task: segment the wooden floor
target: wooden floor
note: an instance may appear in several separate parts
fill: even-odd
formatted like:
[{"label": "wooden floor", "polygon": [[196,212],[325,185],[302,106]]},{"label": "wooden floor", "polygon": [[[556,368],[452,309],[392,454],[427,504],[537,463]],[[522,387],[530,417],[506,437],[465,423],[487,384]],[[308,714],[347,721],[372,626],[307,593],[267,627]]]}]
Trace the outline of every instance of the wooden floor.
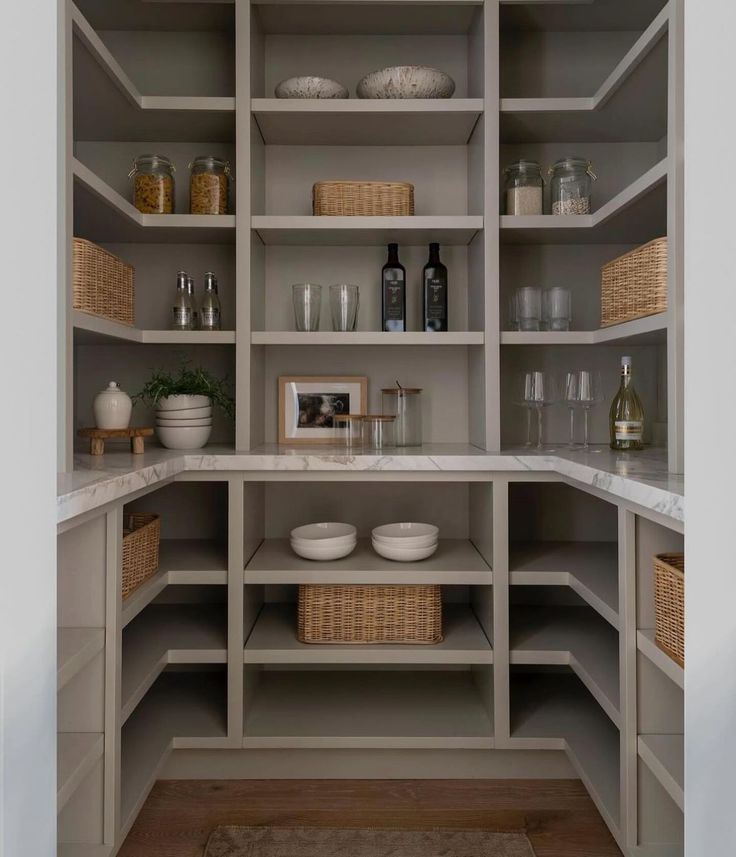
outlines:
[{"label": "wooden floor", "polygon": [[582,784],[576,780],[382,780],[194,781],[158,781],[120,852],[118,857],[200,857],[212,828],[225,824],[288,826],[395,827],[414,829],[440,827],[526,832],[538,857],[617,857],[621,854]]}]

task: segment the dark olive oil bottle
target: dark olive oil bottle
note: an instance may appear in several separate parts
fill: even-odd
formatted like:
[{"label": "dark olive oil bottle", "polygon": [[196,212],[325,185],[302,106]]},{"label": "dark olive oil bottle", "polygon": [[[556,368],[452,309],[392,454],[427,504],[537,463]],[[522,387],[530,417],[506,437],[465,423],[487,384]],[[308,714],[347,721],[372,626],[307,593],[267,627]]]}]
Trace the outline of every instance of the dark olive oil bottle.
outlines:
[{"label": "dark olive oil bottle", "polygon": [[397,244],[391,242],[388,246],[388,259],[382,270],[382,330],[392,332],[406,332],[406,271],[399,261]]},{"label": "dark olive oil bottle", "polygon": [[448,331],[448,289],[447,268],[441,262],[439,256],[439,244],[431,242],[429,259],[423,270],[423,296],[422,305],[423,331]]}]

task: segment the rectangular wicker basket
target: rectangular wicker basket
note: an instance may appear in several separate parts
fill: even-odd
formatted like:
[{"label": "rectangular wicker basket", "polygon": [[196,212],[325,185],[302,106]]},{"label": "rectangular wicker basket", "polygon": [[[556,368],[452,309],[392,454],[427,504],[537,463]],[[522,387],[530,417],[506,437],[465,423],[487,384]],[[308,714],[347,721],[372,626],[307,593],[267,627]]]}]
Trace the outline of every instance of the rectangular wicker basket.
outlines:
[{"label": "rectangular wicker basket", "polygon": [[668,246],[666,236],[649,242],[607,263],[601,270],[601,328],[662,312],[667,309]]},{"label": "rectangular wicker basket", "polygon": [[124,523],[122,553],[122,597],[125,598],[141,585],[158,570],[159,562],[160,528],[160,516],[156,514],[140,513],[133,513],[124,515]]},{"label": "rectangular wicker basket", "polygon": [[431,644],[442,642],[442,613],[440,585],[308,585],[299,586],[298,613],[298,638],[302,643],[344,644],[392,643]]},{"label": "rectangular wicker basket", "polygon": [[318,216],[409,216],[414,215],[414,185],[402,182],[351,181],[321,181],[313,185],[313,215]]},{"label": "rectangular wicker basket", "polygon": [[658,647],[684,668],[684,553],[671,553],[654,556],[655,584],[655,606],[656,628],[655,640]]},{"label": "rectangular wicker basket", "polygon": [[73,237],[73,308],[114,321],[130,325],[134,325],[134,268],[106,250],[89,241]]}]

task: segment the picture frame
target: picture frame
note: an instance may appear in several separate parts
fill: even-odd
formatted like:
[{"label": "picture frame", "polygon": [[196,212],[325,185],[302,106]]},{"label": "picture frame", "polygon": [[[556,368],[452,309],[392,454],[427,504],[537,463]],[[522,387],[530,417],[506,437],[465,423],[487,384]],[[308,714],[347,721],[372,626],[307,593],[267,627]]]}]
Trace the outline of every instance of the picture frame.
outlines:
[{"label": "picture frame", "polygon": [[278,444],[296,445],[333,444],[337,441],[332,426],[331,417],[336,413],[366,414],[367,409],[368,378],[364,376],[281,376],[278,380]]}]

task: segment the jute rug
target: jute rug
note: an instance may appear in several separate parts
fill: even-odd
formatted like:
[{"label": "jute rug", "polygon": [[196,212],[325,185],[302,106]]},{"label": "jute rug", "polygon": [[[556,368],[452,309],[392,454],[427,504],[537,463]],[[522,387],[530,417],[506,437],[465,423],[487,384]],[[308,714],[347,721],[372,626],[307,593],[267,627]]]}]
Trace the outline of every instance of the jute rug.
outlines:
[{"label": "jute rug", "polygon": [[224,826],[215,829],[206,846],[205,857],[535,857],[529,839],[524,834],[475,831],[436,830],[422,831],[364,829],[285,828]]}]

